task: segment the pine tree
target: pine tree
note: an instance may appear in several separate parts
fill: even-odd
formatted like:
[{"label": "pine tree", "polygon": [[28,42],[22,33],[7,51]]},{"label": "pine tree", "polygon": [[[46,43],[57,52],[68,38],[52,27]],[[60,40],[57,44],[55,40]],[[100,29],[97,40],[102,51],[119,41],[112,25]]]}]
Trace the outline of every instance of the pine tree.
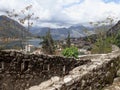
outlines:
[{"label": "pine tree", "polygon": [[66,40],[67,47],[70,47],[71,45],[70,36],[70,32],[68,30],[67,42]]},{"label": "pine tree", "polygon": [[50,32],[50,29],[49,29],[45,36],[43,38],[42,47],[43,51],[47,54],[54,54],[55,50],[54,40],[53,39]]}]

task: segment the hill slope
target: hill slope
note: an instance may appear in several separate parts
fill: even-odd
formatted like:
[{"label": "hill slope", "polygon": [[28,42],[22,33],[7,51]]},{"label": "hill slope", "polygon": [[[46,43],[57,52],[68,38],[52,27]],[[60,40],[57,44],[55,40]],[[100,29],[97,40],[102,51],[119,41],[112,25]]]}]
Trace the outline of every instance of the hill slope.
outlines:
[{"label": "hill slope", "polygon": [[112,28],[107,31],[107,35],[115,35],[119,33],[120,31],[120,21],[118,21]]},{"label": "hill slope", "polygon": [[11,19],[6,16],[2,16],[4,15],[0,16],[0,38],[21,38],[27,36],[31,36],[31,34],[27,31],[25,27],[24,27],[16,21]]}]

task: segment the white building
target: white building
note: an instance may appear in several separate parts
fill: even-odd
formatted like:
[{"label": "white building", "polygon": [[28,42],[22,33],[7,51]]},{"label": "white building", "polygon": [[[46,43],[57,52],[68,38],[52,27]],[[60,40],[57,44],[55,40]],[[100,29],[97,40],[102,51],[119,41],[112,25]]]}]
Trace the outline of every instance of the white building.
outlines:
[{"label": "white building", "polygon": [[25,52],[32,52],[34,49],[35,48],[34,45],[26,45],[25,48]]}]

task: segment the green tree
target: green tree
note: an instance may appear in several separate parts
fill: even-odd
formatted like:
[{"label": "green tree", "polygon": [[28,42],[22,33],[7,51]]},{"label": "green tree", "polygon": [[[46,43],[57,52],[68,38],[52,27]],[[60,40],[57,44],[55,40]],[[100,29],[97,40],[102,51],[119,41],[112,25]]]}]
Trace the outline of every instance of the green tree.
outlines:
[{"label": "green tree", "polygon": [[67,48],[69,47],[65,48],[62,52],[62,55],[66,57],[71,57],[78,58],[78,53],[79,55],[78,48],[74,46],[70,46],[72,47]]},{"label": "green tree", "polygon": [[100,38],[99,37],[95,43],[94,43],[92,48],[91,53],[95,54],[96,53],[102,54],[103,53],[108,53],[112,51],[112,45],[111,38],[113,41],[113,38],[112,37],[108,37],[104,39],[104,40]]},{"label": "green tree", "polygon": [[111,36],[107,36],[106,31],[109,29],[107,28],[106,27],[107,24],[111,26],[112,28],[112,25],[113,19],[108,18],[105,20],[94,23],[91,24],[94,26],[95,30],[94,30],[97,36],[96,38],[96,42],[94,43],[92,48],[91,53],[101,53],[99,54],[104,53],[108,53],[112,51],[112,45],[115,41],[115,37]]},{"label": "green tree", "polygon": [[44,37],[43,35],[43,42],[41,43],[42,45],[43,52],[47,54],[54,54],[55,50],[55,46],[54,41],[51,35],[50,30],[50,28]]},{"label": "green tree", "polygon": [[120,31],[118,31],[117,35],[112,36],[114,37],[114,41],[112,43],[116,45],[120,48]]},{"label": "green tree", "polygon": [[70,32],[68,30],[68,34],[66,42],[67,45],[65,46],[70,47],[71,45],[70,36]]}]

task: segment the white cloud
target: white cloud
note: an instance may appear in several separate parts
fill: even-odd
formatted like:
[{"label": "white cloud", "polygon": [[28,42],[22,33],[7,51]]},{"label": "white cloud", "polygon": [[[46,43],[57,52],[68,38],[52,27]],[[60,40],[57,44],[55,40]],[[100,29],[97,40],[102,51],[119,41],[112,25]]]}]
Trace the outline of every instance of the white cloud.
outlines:
[{"label": "white cloud", "polygon": [[97,21],[103,19],[104,19],[109,16],[113,17],[117,17],[120,18],[120,4],[117,4],[113,2],[109,3],[105,3],[101,0],[85,0],[84,2],[78,5],[70,7],[71,8],[67,8],[63,11],[71,20],[72,21],[73,21],[77,23],[81,22],[81,23],[93,21]]},{"label": "white cloud", "polygon": [[35,15],[40,17],[39,23],[35,23],[38,25],[42,24],[41,25],[41,26],[45,25],[54,26],[58,26],[59,24],[57,23],[60,23],[60,27],[62,22],[63,22],[63,26],[65,26],[64,23],[73,24],[82,23],[86,23],[88,22],[101,20],[109,16],[114,17],[116,17],[120,19],[120,3],[110,2],[105,3],[103,0],[0,0],[0,14],[4,14],[1,12],[4,10],[9,10],[16,9],[18,11],[22,9],[26,6],[30,4],[34,5],[33,6],[32,10],[35,14]]},{"label": "white cloud", "polygon": [[46,27],[58,28],[62,28],[66,27],[66,28],[70,27],[70,25],[66,25],[65,23],[65,25],[61,25],[56,23],[41,23],[40,26],[42,27],[44,27],[48,26]]}]

